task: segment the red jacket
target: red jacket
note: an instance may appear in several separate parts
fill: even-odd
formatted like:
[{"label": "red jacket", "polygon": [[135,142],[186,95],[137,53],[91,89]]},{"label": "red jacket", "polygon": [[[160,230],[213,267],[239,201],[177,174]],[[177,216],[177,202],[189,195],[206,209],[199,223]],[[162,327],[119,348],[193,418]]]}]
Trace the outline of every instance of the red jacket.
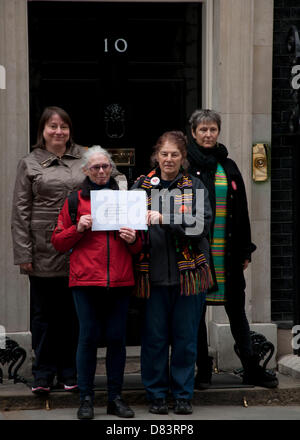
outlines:
[{"label": "red jacket", "polygon": [[[94,231],[88,230],[82,233],[77,232],[77,226],[72,223],[69,213],[68,200],[66,200],[58,218],[58,222],[51,239],[53,245],[57,251],[64,253],[71,250],[70,259],[70,263],[69,286],[92,286],[115,287],[132,286],[135,284],[133,272],[132,255],[141,251],[141,240],[138,234],[136,242],[130,245],[120,238],[118,231]],[[81,215],[91,214],[91,210],[90,197],[82,197],[82,189],[78,194],[77,224]]]}]

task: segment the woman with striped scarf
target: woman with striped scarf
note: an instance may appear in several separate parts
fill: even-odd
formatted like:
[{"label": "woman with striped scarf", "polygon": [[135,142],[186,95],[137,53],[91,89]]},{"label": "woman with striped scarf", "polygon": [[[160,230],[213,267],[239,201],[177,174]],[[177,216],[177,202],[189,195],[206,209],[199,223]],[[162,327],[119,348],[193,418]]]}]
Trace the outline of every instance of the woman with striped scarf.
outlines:
[{"label": "woman with striped scarf", "polygon": [[[174,414],[190,414],[192,410],[191,400],[193,396],[195,366],[197,347],[197,333],[203,306],[205,301],[205,293],[212,281],[208,264],[209,250],[207,237],[211,218],[211,211],[206,190],[200,180],[186,173],[186,157],[187,153],[186,138],[182,132],[172,131],[163,134],[158,140],[154,150],[153,160],[155,168],[146,176],[138,180],[133,187],[146,191],[148,203],[148,230],[143,235],[143,250],[136,265],[136,280],[137,296],[145,298],[145,312],[141,348],[141,369],[142,379],[150,404],[150,412],[156,414],[167,414],[169,409],[167,401],[169,390],[174,400]],[[171,346],[171,354],[169,360],[169,346]]]}]

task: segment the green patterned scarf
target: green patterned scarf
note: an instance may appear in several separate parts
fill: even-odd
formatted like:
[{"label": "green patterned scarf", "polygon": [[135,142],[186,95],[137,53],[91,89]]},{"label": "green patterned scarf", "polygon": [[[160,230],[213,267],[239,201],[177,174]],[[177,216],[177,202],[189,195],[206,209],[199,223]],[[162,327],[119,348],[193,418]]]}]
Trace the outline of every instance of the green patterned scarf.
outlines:
[{"label": "green patterned scarf", "polygon": [[[199,253],[199,251],[193,244],[192,240],[187,237],[179,237],[174,234],[174,239],[177,259],[177,263],[180,274],[181,295],[195,295],[206,290],[213,285],[212,275],[209,266],[203,253]],[[135,265],[136,277],[136,296],[144,298],[149,298],[150,294],[150,279],[149,275],[150,259],[150,250],[149,231],[142,231],[142,235],[143,248]],[[190,177],[183,174],[177,183],[177,187],[181,192],[181,197],[179,194],[175,196],[174,204],[174,208],[178,213],[191,212],[192,202],[192,181]],[[151,180],[155,175],[157,171],[153,170],[145,178],[140,187],[146,191],[148,208],[151,209],[151,190],[153,187]],[[184,193],[184,189],[190,189],[189,193]]]}]

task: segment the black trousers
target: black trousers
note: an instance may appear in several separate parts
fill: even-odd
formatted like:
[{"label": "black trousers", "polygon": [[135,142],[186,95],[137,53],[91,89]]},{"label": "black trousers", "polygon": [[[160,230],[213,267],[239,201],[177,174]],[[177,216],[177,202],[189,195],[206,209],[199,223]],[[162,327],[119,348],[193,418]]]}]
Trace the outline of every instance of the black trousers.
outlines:
[{"label": "black trousers", "polygon": [[[239,351],[241,361],[243,368],[247,368],[249,365],[249,360],[253,357],[253,352],[250,334],[250,329],[247,317],[245,311],[245,293],[241,292],[233,300],[229,300],[224,304],[225,310],[229,320],[232,335]],[[199,370],[207,365],[208,353],[207,331],[205,319],[206,310],[206,306],[205,306],[198,330],[198,347],[196,364]]]},{"label": "black trousers", "polygon": [[77,357],[78,384],[80,392],[80,399],[83,400],[87,396],[94,398],[94,382],[97,360],[97,348],[101,339],[106,347],[106,366],[107,380],[108,400],[111,401],[121,394],[126,360],[126,332],[128,308],[131,289],[126,287],[106,289],[105,287],[89,286],[80,286],[72,289],[76,309],[79,321],[80,330]]},{"label": "black trousers", "polygon": [[32,368],[32,372],[35,378],[44,378],[51,383],[56,375],[58,382],[64,382],[66,378],[76,377],[76,353],[78,341],[78,321],[76,313],[71,289],[68,286],[68,277],[55,277],[51,278],[35,277],[30,277],[30,328],[32,335],[32,347],[35,353],[35,359]]}]

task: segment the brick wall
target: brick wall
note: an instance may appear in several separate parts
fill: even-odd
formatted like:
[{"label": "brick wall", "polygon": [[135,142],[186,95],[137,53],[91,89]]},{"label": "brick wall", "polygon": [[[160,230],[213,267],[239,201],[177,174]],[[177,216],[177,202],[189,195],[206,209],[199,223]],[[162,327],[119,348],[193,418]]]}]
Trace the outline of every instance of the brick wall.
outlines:
[{"label": "brick wall", "polygon": [[274,0],[274,31],[273,54],[273,91],[272,114],[272,145],[271,180],[272,184],[271,201],[272,218],[271,223],[271,265],[272,319],[278,323],[291,323],[295,318],[295,294],[297,282],[295,275],[297,257],[295,245],[296,241],[294,225],[295,207],[294,191],[295,179],[295,173],[292,168],[295,163],[295,146],[300,136],[292,135],[289,131],[288,120],[294,104],[292,98],[291,76],[292,58],[287,49],[287,35],[291,26],[296,25],[300,33],[300,0]]}]

